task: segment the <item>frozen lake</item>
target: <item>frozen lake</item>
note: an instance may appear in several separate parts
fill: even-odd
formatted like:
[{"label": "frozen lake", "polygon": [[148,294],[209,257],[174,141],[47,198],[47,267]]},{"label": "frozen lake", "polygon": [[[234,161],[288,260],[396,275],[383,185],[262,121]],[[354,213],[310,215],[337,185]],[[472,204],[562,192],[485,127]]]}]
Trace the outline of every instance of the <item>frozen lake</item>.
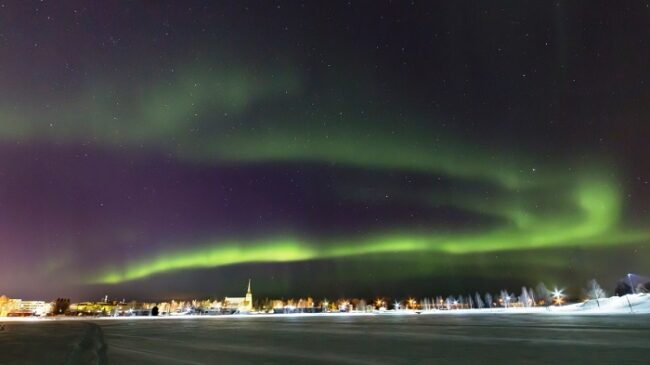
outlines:
[{"label": "frozen lake", "polygon": [[0,332],[0,364],[304,364],[469,364],[476,363],[547,364],[647,364],[650,351],[650,315],[583,316],[527,315],[508,314],[504,315],[445,315],[298,317],[197,318],[81,321],[73,320],[5,322],[5,330]]}]

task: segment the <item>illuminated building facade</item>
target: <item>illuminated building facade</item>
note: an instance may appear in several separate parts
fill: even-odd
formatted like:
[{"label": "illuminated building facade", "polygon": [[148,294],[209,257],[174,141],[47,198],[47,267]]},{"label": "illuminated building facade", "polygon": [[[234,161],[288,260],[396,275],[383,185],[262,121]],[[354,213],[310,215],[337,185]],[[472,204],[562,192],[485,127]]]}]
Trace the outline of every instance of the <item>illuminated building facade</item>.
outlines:
[{"label": "illuminated building facade", "polygon": [[253,309],[253,298],[251,288],[251,280],[249,279],[247,291],[245,297],[225,297],[222,308],[228,311],[239,312],[251,312]]},{"label": "illuminated building facade", "polygon": [[20,299],[12,299],[5,296],[0,296],[0,316],[43,316],[51,311],[51,304],[43,301],[28,301]]}]

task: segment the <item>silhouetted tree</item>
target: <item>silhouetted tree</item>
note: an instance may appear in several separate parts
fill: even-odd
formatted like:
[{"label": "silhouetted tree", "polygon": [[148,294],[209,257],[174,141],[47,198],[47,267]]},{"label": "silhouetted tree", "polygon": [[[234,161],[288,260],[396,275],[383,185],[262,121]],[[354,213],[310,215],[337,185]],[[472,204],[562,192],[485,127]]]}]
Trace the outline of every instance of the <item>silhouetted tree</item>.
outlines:
[{"label": "silhouetted tree", "polygon": [[159,308],[156,306],[154,306],[151,310],[151,315],[154,316],[158,316],[159,312]]},{"label": "silhouetted tree", "polygon": [[536,289],[537,298],[544,301],[545,306],[550,306],[553,302],[553,296],[552,291],[548,289],[545,285],[545,284],[540,282],[537,286]]},{"label": "silhouetted tree", "polygon": [[54,315],[61,314],[65,314],[68,312],[70,305],[70,299],[68,298],[57,298],[54,304],[53,311],[52,311]]},{"label": "silhouetted tree", "polygon": [[529,297],[529,292],[525,285],[522,289],[521,295],[519,299],[520,304],[524,307],[529,307],[533,305],[534,298]]},{"label": "silhouetted tree", "polygon": [[490,293],[486,293],[485,296],[485,303],[487,308],[491,308],[493,305],[493,298],[491,294]]},{"label": "silhouetted tree", "polygon": [[622,296],[628,294],[632,294],[632,289],[630,285],[623,281],[619,281],[615,289],[615,295],[620,296]]},{"label": "silhouetted tree", "polygon": [[475,294],[475,299],[477,307],[480,309],[484,308],[484,306],[485,306],[480,294],[477,291]]},{"label": "silhouetted tree", "polygon": [[600,309],[599,299],[602,298],[606,297],[606,293],[605,292],[600,286],[595,279],[593,279],[588,282],[587,291],[587,295],[589,299],[595,299],[598,306]]}]

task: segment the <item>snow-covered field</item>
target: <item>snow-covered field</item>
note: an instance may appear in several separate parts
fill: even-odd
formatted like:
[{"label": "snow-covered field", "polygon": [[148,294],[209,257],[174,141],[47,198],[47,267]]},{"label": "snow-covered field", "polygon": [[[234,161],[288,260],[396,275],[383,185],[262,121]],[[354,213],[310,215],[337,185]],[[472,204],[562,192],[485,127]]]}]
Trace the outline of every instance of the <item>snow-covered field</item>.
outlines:
[{"label": "snow-covered field", "polygon": [[642,314],[588,316],[558,315],[467,315],[341,316],[306,316],[244,317],[236,319],[231,317],[194,317],[169,319],[84,321],[80,320],[5,322],[6,329],[0,333],[0,364],[289,364],[521,364],[646,364],[650,350],[650,316]]},{"label": "snow-covered field", "polygon": [[628,297],[603,299],[596,303],[589,302],[564,307],[478,310],[441,311],[424,315],[407,312],[396,314],[334,314],[266,315],[142,318],[46,320],[38,319],[0,320],[6,327],[0,334],[0,364],[288,364],[566,364],[648,364],[650,349],[650,319],[647,296],[637,295]]}]

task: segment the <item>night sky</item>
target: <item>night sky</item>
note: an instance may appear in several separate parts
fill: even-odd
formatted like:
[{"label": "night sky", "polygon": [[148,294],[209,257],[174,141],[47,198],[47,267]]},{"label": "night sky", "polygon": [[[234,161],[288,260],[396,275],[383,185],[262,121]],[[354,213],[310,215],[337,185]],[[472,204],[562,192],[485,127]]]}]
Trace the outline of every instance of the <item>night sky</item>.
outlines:
[{"label": "night sky", "polygon": [[95,299],[106,294],[114,298],[151,299],[242,295],[251,277],[255,296],[428,296],[511,289],[543,282],[568,288],[575,293],[592,277],[610,290],[626,272],[650,273],[650,2],[570,2],[290,1],[226,2],[0,1],[0,292],[13,297]]}]

